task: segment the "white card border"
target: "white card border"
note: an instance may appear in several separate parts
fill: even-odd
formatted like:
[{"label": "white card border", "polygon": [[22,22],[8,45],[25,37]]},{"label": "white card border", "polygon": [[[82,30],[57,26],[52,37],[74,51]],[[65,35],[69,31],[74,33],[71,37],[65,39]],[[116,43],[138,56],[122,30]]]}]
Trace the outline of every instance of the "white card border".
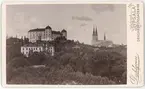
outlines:
[{"label": "white card border", "polygon": [[[53,2],[49,1],[45,2],[39,1],[33,2],[35,1],[29,2],[22,2],[25,0],[21,1],[17,1],[17,0],[15,2],[13,1],[4,2],[2,5],[2,30],[3,28],[2,33],[2,73],[3,71],[2,76],[2,85],[5,87],[88,87],[92,88],[99,87],[133,87],[142,86],[144,85],[144,81],[143,79],[142,81],[139,85],[135,85],[128,83],[129,81],[129,79],[127,78],[127,83],[128,84],[122,85],[7,85],[6,82],[5,77],[6,79],[6,69],[5,71],[6,67],[6,56],[5,56],[6,51],[5,47],[6,49],[6,29],[5,31],[6,27],[6,12],[5,7],[6,5],[15,4],[49,4],[47,3],[51,4],[55,4],[53,3],[58,4],[100,4],[98,3],[103,4],[124,4],[137,3],[142,4],[141,14],[140,14],[142,19],[141,21],[142,27],[143,25],[143,2],[127,2],[129,1],[123,2],[116,2],[118,1],[114,2],[114,1],[107,2],[103,1],[105,2],[99,1],[101,2],[93,0],[89,1],[85,0],[87,1],[76,1],[72,0],[68,2],[69,1],[62,1],[64,2],[58,1],[51,1]],[[143,48],[144,50],[143,45],[144,42],[143,35],[144,34],[140,35],[141,41],[139,48],[139,51],[142,54],[144,53]],[[142,71],[141,72],[144,80],[144,71],[143,72],[144,65],[143,67],[144,63],[144,56],[142,55],[141,58],[141,63],[142,61],[141,68]],[[127,58],[127,69],[128,70],[130,70],[130,69],[131,64],[130,66],[128,63],[129,63],[133,60],[129,60],[129,58],[127,55],[128,60]],[[128,34],[133,34],[129,32],[129,26],[127,29],[127,40],[130,40],[128,39],[130,35]],[[127,45],[127,53],[129,54],[131,50],[128,50],[128,47],[131,47]],[[144,27],[140,28],[142,33],[144,33],[143,30]],[[129,72],[127,71],[127,77],[128,77],[130,76],[128,74]],[[138,49],[134,49],[134,50],[138,50]]]}]

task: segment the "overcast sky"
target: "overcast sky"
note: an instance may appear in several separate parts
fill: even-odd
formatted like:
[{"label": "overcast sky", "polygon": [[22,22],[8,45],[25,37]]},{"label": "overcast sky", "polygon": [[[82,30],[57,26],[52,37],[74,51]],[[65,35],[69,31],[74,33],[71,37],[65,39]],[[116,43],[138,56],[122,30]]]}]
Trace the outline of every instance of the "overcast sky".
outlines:
[{"label": "overcast sky", "polygon": [[24,4],[26,5],[11,5],[7,6],[7,18],[7,22],[6,26],[8,36],[26,36],[28,31],[31,29],[38,28],[44,28],[48,25],[50,25],[51,26],[53,30],[61,31],[62,29],[66,29],[68,33],[68,39],[78,40],[87,44],[91,44],[92,34],[94,25],[97,26],[99,38],[101,41],[103,38],[104,33],[106,33],[107,39],[111,40],[115,43],[120,44],[126,44],[127,37],[126,20],[126,6],[117,4],[115,5],[109,4],[111,5],[105,4],[100,5],[98,4],[92,4],[94,5],[88,4],[81,5],[79,4],[75,5],[77,4],[71,5],[73,4],[67,5],[54,5],[56,4],[50,5],[45,4],[37,5],[28,5]]}]

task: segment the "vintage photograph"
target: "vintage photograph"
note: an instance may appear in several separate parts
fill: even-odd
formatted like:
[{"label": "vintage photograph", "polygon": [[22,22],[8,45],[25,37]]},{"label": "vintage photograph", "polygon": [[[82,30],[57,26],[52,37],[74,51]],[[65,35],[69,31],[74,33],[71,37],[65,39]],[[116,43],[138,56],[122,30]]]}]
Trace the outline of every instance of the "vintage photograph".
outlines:
[{"label": "vintage photograph", "polygon": [[6,5],[6,68],[6,84],[30,84],[53,85],[127,85],[127,37],[126,4],[13,4],[11,5]]}]

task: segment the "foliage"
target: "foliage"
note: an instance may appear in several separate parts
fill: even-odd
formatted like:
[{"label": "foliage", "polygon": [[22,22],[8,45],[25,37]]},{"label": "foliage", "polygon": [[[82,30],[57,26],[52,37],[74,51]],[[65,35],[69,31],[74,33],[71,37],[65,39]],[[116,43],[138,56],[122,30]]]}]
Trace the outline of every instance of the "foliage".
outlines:
[{"label": "foliage", "polygon": [[10,78],[17,76],[18,73],[16,72],[17,70],[15,69],[28,66],[32,65],[27,61],[27,59],[25,57],[21,56],[20,57],[16,57],[14,58],[7,64],[6,69],[7,77],[7,81],[10,80],[12,79]]},{"label": "foliage", "polygon": [[[9,71],[12,72],[11,74],[7,73],[7,75],[11,75],[9,79],[8,83],[17,84],[17,83],[24,84],[125,84],[126,82],[126,73],[127,69],[126,58],[126,54],[125,56],[126,49],[122,48],[98,48],[96,49],[98,50],[94,50],[95,48],[89,45],[81,44],[81,43],[68,40],[62,38],[58,38],[51,44],[54,44],[57,51],[55,52],[55,56],[53,56],[53,57],[42,52],[39,53],[35,52],[29,57],[27,59],[28,63],[32,65],[46,65],[46,67],[42,68],[33,68],[30,66],[22,66],[20,61],[20,65],[18,60],[18,64],[20,67],[15,67],[15,71],[13,71],[10,67]],[[17,62],[13,62],[12,64],[16,64],[17,66]],[[27,58],[23,58],[21,59],[25,59]],[[16,59],[19,60],[19,58]]]},{"label": "foliage", "polygon": [[34,52],[33,54],[28,57],[28,61],[33,65],[40,65],[45,59],[45,54],[43,52],[37,53],[39,52]]},{"label": "foliage", "polygon": [[10,67],[16,68],[20,67],[29,66],[30,64],[27,59],[23,56],[18,56],[20,57],[16,57],[11,60],[7,65],[12,66]]},{"label": "foliage", "polygon": [[22,56],[21,52],[22,40],[17,38],[10,38],[6,40],[6,45],[7,43],[6,50],[6,56],[7,54],[6,58],[6,62],[8,65],[9,61],[10,61],[15,57]]},{"label": "foliage", "polygon": [[10,81],[7,82],[10,84],[72,84],[73,81],[73,84],[112,84],[116,83],[110,80],[106,77],[97,76],[93,76],[93,75],[88,73],[84,74],[80,72],[72,72],[72,70],[70,66],[68,65],[66,68],[55,71],[52,67],[51,69],[49,68],[32,68],[30,67],[18,68],[16,72],[18,73],[17,76],[13,77]]}]

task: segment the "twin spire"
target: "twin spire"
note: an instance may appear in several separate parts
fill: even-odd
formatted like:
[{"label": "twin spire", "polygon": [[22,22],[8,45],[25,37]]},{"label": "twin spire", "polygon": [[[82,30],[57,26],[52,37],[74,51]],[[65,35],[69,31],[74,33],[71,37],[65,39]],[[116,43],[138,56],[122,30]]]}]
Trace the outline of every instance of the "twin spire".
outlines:
[{"label": "twin spire", "polygon": [[[93,36],[97,36],[98,38],[97,26],[93,26]],[[106,33],[104,33],[104,40],[106,40]]]},{"label": "twin spire", "polygon": [[93,35],[98,36],[97,27],[95,27],[97,28],[93,27]]}]

